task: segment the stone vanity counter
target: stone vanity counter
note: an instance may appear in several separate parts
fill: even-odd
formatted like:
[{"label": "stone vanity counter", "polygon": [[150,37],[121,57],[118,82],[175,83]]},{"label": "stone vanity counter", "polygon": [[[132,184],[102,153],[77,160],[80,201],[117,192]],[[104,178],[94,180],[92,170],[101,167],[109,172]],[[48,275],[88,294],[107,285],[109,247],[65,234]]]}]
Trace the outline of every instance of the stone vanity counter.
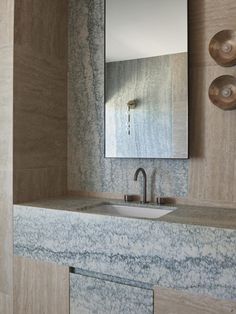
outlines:
[{"label": "stone vanity counter", "polygon": [[106,200],[77,198],[74,197],[14,206],[14,253],[18,255],[65,265],[76,268],[81,273],[112,277],[135,286],[146,287],[158,285],[164,287],[169,287],[191,292],[207,294],[222,299],[236,300],[236,212],[232,209],[223,210],[206,208],[179,206],[174,212],[155,220],[129,218],[96,214],[92,212],[91,207],[102,203]]},{"label": "stone vanity counter", "polygon": [[[236,209],[232,209],[212,207],[196,206],[176,205],[172,207],[177,209],[175,211],[156,220],[173,223],[188,224],[220,228],[224,228],[236,230]],[[144,205],[136,202],[124,203],[124,201],[107,199],[96,198],[74,197],[63,197],[65,198],[50,199],[46,200],[36,201],[35,202],[17,205],[14,205],[15,208],[30,207],[44,208],[51,209],[71,211],[83,211],[92,212],[92,208],[97,205],[104,204],[123,204],[133,206],[150,207],[152,208],[159,207],[154,204],[149,203]],[[163,208],[167,207],[171,207],[172,205],[166,206],[164,204]]]}]

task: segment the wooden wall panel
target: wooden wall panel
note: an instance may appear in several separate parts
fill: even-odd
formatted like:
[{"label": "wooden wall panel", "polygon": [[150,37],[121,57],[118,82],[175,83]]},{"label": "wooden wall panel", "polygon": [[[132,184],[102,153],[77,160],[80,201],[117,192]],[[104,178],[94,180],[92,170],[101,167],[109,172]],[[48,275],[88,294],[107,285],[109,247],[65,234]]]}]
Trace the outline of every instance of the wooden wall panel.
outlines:
[{"label": "wooden wall panel", "polygon": [[14,257],[14,314],[53,314],[51,313],[60,314],[69,314],[69,268],[67,267],[32,260],[20,257]]},{"label": "wooden wall panel", "polygon": [[190,159],[189,182],[189,188],[188,203],[205,204],[224,206],[236,206],[236,131],[235,127],[236,115],[236,111],[231,111],[225,112],[215,107],[208,98],[208,88],[212,81],[218,76],[225,74],[229,74],[236,75],[236,67],[226,68],[218,66],[208,53],[208,45],[211,38],[214,34],[223,29],[236,29],[236,4],[234,0],[217,1],[207,0],[201,0],[199,1],[189,0],[189,44],[190,54],[189,58],[190,64],[189,95],[190,117]]},{"label": "wooden wall panel", "polygon": [[4,314],[8,314],[12,313],[13,309],[12,308],[12,296],[0,293],[0,313]]},{"label": "wooden wall panel", "polygon": [[67,48],[67,27],[68,21],[66,0],[48,1],[26,0],[17,0],[15,10],[14,84],[14,203],[49,197],[60,196],[66,193],[67,171]]},{"label": "wooden wall panel", "polygon": [[215,61],[209,56],[208,51],[208,47],[209,41],[215,33],[224,29],[235,29],[235,18],[236,4],[234,0],[199,0],[197,1],[193,0],[189,0],[189,34],[190,64],[192,66],[205,66],[215,65]]},{"label": "wooden wall panel", "polygon": [[12,257],[13,253],[12,242],[12,206],[13,202],[12,187],[12,165],[13,121],[13,38],[14,16],[14,0],[1,0],[0,3],[0,218],[0,300],[0,313],[8,314],[12,313],[12,287],[13,289],[12,276]]},{"label": "wooden wall panel", "polygon": [[215,299],[207,296],[190,294],[185,292],[177,291],[173,289],[156,288],[154,292],[154,314],[216,314],[236,314],[236,301],[220,300]]}]

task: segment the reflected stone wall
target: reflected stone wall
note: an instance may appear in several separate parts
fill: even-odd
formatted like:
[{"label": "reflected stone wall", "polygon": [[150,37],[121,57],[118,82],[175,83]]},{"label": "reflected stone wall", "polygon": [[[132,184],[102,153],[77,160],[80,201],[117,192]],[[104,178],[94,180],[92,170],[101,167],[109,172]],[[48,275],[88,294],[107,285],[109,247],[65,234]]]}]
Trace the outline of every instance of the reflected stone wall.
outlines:
[{"label": "reflected stone wall", "polygon": [[[188,86],[187,81],[187,53],[179,53],[177,54],[160,56],[148,58],[111,62],[106,64],[106,98],[105,113],[106,117],[105,122],[105,148],[107,157],[150,158],[188,158],[188,113],[187,90]],[[128,110],[127,102],[135,100],[136,104],[135,108]]]}]

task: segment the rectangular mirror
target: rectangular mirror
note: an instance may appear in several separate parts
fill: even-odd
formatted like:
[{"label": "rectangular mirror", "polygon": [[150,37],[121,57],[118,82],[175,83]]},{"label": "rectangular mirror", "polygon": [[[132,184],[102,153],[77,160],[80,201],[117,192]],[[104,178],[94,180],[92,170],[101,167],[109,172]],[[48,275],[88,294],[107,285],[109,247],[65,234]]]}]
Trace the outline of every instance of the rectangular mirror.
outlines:
[{"label": "rectangular mirror", "polygon": [[105,157],[128,158],[188,158],[188,89],[187,32],[187,0],[106,0],[105,59]]}]

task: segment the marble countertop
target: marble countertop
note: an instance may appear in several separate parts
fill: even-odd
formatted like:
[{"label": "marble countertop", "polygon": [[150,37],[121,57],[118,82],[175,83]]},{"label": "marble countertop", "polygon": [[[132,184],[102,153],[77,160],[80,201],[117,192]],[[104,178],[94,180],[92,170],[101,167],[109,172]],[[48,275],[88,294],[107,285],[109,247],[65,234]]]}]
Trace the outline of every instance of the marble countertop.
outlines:
[{"label": "marble countertop", "polygon": [[195,293],[207,294],[218,298],[236,300],[236,258],[235,245],[236,241],[235,218],[235,210],[179,206],[174,212],[158,219],[140,219],[98,214],[94,213],[93,206],[106,203],[119,204],[123,202],[101,199],[67,197],[61,199],[36,202],[18,205],[14,205],[14,254],[43,261],[53,262],[75,268],[89,273],[105,275],[134,283],[134,281],[144,288],[148,285],[178,289]]},{"label": "marble countertop", "polygon": [[[228,229],[236,230],[236,209],[223,208],[211,207],[178,205],[173,205],[176,209],[170,213],[154,220],[156,220],[171,223],[186,224]],[[21,204],[16,206],[25,206],[61,210],[89,213],[96,214],[96,210],[95,212],[92,207],[102,204],[124,204],[128,206],[138,206],[160,208],[155,204],[142,204],[135,202],[131,202],[125,203],[121,200],[116,200],[97,198],[89,198],[68,196],[63,198],[51,199],[36,201],[29,203]],[[168,208],[172,206],[169,204],[165,206]],[[127,217],[123,217],[121,218],[131,219]],[[165,208],[164,204],[161,208]],[[98,213],[99,215],[103,213]]]}]

